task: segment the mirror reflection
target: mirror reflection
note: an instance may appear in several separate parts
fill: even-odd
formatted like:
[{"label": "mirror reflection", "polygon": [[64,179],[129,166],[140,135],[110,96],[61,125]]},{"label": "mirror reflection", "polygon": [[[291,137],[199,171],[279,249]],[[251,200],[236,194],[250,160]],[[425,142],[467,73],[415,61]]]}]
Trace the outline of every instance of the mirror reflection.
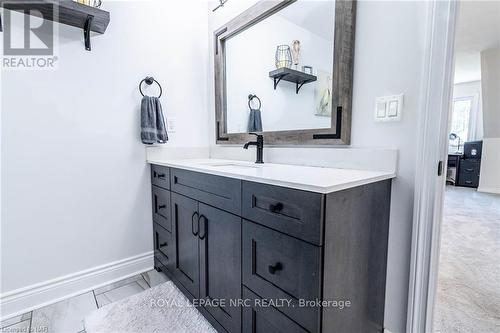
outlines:
[{"label": "mirror reflection", "polygon": [[243,31],[227,39],[225,46],[227,133],[262,132],[330,128],[332,109],[332,84],[335,1],[303,1],[299,0]]}]

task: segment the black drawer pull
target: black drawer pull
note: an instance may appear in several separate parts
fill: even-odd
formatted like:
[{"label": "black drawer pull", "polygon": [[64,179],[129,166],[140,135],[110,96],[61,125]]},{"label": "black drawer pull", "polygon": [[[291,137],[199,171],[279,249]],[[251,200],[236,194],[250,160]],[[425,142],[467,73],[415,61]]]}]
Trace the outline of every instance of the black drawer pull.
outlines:
[{"label": "black drawer pull", "polygon": [[472,184],[472,181],[465,181],[466,184]]},{"label": "black drawer pull", "polygon": [[[203,215],[202,214],[199,218],[199,224],[201,220],[202,223],[203,221],[203,225],[201,226],[200,227],[199,239],[202,240],[206,237],[207,231],[207,218]],[[203,234],[201,234],[201,231],[203,231]]]},{"label": "black drawer pull", "polygon": [[159,205],[158,208],[159,210],[162,209],[166,208],[166,205]]},{"label": "black drawer pull", "polygon": [[[195,216],[197,217],[198,215],[197,211],[196,213],[195,211],[192,216],[192,232],[193,236],[198,236],[199,230],[199,218],[197,218],[195,220]],[[195,229],[195,223],[196,225],[196,232]]]},{"label": "black drawer pull", "polygon": [[475,171],[474,170],[473,168],[466,168],[466,171],[471,172]]},{"label": "black drawer pull", "polygon": [[164,173],[160,174],[157,174],[157,178],[164,179],[166,176],[166,174],[162,174]]},{"label": "black drawer pull", "polygon": [[278,271],[282,270],[283,268],[282,264],[279,262],[278,262],[274,265],[270,265],[268,268],[270,274],[274,274]]},{"label": "black drawer pull", "polygon": [[168,245],[168,244],[169,243],[165,242],[161,244],[160,243],[159,248],[161,248]]},{"label": "black drawer pull", "polygon": [[269,210],[274,213],[280,212],[284,207],[282,203],[280,201],[279,203],[273,204],[272,203],[269,207]]}]

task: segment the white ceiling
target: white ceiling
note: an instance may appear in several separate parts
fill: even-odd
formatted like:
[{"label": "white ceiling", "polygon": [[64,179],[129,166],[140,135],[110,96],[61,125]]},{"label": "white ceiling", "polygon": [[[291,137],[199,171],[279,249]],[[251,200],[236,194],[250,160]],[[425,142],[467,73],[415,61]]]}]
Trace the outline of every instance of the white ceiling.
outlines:
[{"label": "white ceiling", "polygon": [[480,54],[481,50],[500,47],[500,0],[490,1],[469,0],[467,1],[461,1],[458,17],[456,33],[455,48],[455,83],[481,80]]}]

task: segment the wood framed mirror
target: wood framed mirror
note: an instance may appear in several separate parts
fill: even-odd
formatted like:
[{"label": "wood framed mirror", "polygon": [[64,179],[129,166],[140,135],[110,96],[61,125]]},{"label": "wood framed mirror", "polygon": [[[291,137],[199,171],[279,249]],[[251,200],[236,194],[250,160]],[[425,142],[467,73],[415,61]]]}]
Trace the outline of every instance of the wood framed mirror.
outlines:
[{"label": "wood framed mirror", "polygon": [[214,32],[216,139],[218,144],[240,144],[251,140],[250,132],[263,133],[266,144],[277,145],[349,145],[350,141],[356,7],[356,0],[316,1],[287,0],[283,1],[260,1]]}]

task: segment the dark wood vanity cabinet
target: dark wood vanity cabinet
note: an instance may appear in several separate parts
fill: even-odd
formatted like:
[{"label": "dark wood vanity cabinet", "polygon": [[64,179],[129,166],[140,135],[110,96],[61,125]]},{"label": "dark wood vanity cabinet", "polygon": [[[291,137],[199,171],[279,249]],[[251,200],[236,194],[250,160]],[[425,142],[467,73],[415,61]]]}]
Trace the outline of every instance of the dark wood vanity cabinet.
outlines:
[{"label": "dark wood vanity cabinet", "polygon": [[[383,326],[389,211],[391,180],[386,180],[327,194],[316,193],[154,165],[152,170],[153,218],[155,249],[155,268],[166,273],[188,298],[199,304],[198,308],[219,332],[267,333],[272,332],[383,332]],[[158,209],[159,205],[169,207],[170,214]],[[158,179],[157,174],[170,176],[169,181]]]}]

